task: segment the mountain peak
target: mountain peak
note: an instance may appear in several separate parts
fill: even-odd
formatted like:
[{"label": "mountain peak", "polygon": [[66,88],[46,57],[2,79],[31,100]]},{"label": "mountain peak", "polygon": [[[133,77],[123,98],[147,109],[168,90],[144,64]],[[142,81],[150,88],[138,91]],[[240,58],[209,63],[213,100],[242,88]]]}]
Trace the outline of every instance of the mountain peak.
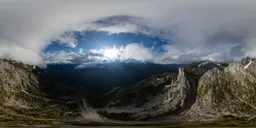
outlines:
[{"label": "mountain peak", "polygon": [[242,59],[241,62],[242,64],[246,65],[251,62],[255,62],[256,60],[256,58],[248,57],[246,57]]}]

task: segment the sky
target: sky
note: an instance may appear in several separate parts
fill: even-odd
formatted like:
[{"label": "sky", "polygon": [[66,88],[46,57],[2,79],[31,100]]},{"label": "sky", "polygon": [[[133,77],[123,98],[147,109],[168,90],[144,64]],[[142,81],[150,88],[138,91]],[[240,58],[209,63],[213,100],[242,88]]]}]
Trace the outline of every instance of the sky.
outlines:
[{"label": "sky", "polygon": [[74,63],[78,64],[97,63],[102,63],[112,61],[126,61],[131,59],[145,62],[149,62],[161,64],[176,63],[183,63],[202,60],[208,60],[222,62],[228,62],[240,59],[247,56],[256,57],[256,15],[255,0],[104,0],[40,0],[0,0],[0,58],[9,58],[33,65],[44,66],[48,63]]}]

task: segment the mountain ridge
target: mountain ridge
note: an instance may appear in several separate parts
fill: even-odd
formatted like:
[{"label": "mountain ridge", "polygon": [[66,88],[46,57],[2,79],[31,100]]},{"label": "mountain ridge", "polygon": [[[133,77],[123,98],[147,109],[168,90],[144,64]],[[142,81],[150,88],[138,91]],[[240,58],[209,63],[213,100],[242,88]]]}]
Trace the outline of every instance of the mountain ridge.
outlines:
[{"label": "mountain ridge", "polygon": [[[72,103],[60,98],[58,94],[52,95],[54,93],[49,93],[50,90],[56,94],[56,89],[54,88],[58,81],[53,80],[52,75],[51,75],[37,67],[29,65],[26,65],[20,62],[6,59],[2,59],[0,62],[0,96],[1,94],[0,103],[0,112],[1,118],[0,125],[4,125],[27,124],[51,124],[54,122],[62,122],[63,119],[67,119],[68,115],[73,115],[67,113],[71,110],[69,105],[72,105]],[[41,82],[43,78],[45,82]],[[46,87],[52,87],[50,89]]]},{"label": "mountain ridge", "polygon": [[[228,64],[216,63],[208,61],[193,63],[184,67],[179,68],[178,72],[157,74],[147,78],[131,86],[125,87],[115,87],[110,91],[100,95],[98,93],[92,94],[85,94],[80,90],[73,88],[66,77],[61,77],[48,71],[32,66],[22,64],[24,63],[7,60],[0,60],[1,91],[0,110],[1,114],[8,120],[0,123],[0,124],[10,124],[14,120],[18,123],[33,124],[34,122],[41,123],[49,120],[61,123],[67,122],[71,123],[88,124],[114,124],[123,125],[136,124],[140,125],[144,124],[151,125],[156,124],[195,123],[214,123],[215,125],[228,124],[234,121],[238,123],[254,124],[256,120],[254,121],[256,114],[256,102],[254,98],[256,93],[256,62],[250,58],[245,59]],[[32,121],[28,123],[25,121]]]}]

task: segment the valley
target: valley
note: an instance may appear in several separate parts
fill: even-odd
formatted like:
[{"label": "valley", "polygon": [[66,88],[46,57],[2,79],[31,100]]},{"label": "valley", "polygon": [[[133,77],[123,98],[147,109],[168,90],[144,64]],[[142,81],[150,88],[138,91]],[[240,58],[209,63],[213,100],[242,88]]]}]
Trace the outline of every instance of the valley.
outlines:
[{"label": "valley", "polygon": [[104,93],[89,93],[85,91],[78,90],[69,83],[68,79],[61,79],[66,77],[56,75],[56,73],[44,70],[37,67],[26,65],[16,61],[8,60],[1,60],[1,95],[1,118],[0,125],[18,125],[20,124],[37,125],[43,124],[56,125],[75,124],[86,125],[167,125],[175,126],[178,123],[189,124],[189,126],[200,124],[219,125],[236,125],[253,125],[255,118],[254,86],[256,85],[255,69],[256,62],[250,58],[244,58],[243,60],[229,64],[210,62],[212,61],[200,62],[196,62],[179,68],[178,72],[166,73],[151,76],[133,85],[127,86],[116,86],[111,90]]}]

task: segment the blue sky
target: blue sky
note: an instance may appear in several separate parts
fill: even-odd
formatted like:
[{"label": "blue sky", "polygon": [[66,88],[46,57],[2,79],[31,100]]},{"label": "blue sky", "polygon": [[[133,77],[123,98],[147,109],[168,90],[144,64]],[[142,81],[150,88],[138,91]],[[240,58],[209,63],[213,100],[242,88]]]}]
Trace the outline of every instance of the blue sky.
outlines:
[{"label": "blue sky", "polygon": [[45,54],[47,52],[54,52],[63,51],[68,52],[72,51],[74,52],[78,52],[81,47],[85,52],[87,52],[92,49],[108,49],[114,47],[112,46],[118,47],[125,46],[131,43],[136,43],[143,44],[146,48],[150,48],[154,47],[153,51],[159,53],[164,52],[164,49],[160,46],[162,46],[169,43],[169,42],[156,37],[152,37],[144,34],[138,33],[125,33],[109,34],[108,32],[100,31],[84,31],[80,32],[74,32],[74,37],[77,41],[77,46],[74,48],[59,43],[59,41],[52,41],[50,45],[44,50]]},{"label": "blue sky", "polygon": [[[139,61],[162,64],[179,63],[186,63],[203,60],[208,60],[222,62],[228,62],[239,59],[244,54],[242,50],[241,39],[237,39],[228,33],[211,36],[208,41],[199,45],[193,45],[193,43],[176,43],[177,35],[170,31],[164,31],[151,28],[147,26],[135,26],[138,28],[144,28],[141,30],[134,31],[130,25],[128,29],[123,29],[118,23],[127,22],[125,21],[119,21],[117,24],[108,25],[103,29],[98,28],[94,30],[73,31],[65,32],[59,38],[52,40],[48,46],[43,50],[45,57],[46,63],[72,63],[84,65],[101,63],[118,60],[121,61],[132,59]],[[234,55],[230,55],[231,52]]]},{"label": "blue sky", "polygon": [[229,62],[247,56],[256,57],[256,25],[255,8],[256,0],[187,0],[183,1],[179,0],[110,0],[106,1],[100,0],[46,0],[42,1],[28,0],[20,0],[23,2],[12,0],[4,0],[0,2],[0,58],[8,58],[20,61],[30,65],[44,66],[48,63],[86,63],[91,62],[96,63],[100,63],[104,60],[112,61],[117,60],[126,60],[133,59],[145,62],[149,62],[161,64],[166,63],[181,63],[202,60],[208,60],[220,62]]}]

